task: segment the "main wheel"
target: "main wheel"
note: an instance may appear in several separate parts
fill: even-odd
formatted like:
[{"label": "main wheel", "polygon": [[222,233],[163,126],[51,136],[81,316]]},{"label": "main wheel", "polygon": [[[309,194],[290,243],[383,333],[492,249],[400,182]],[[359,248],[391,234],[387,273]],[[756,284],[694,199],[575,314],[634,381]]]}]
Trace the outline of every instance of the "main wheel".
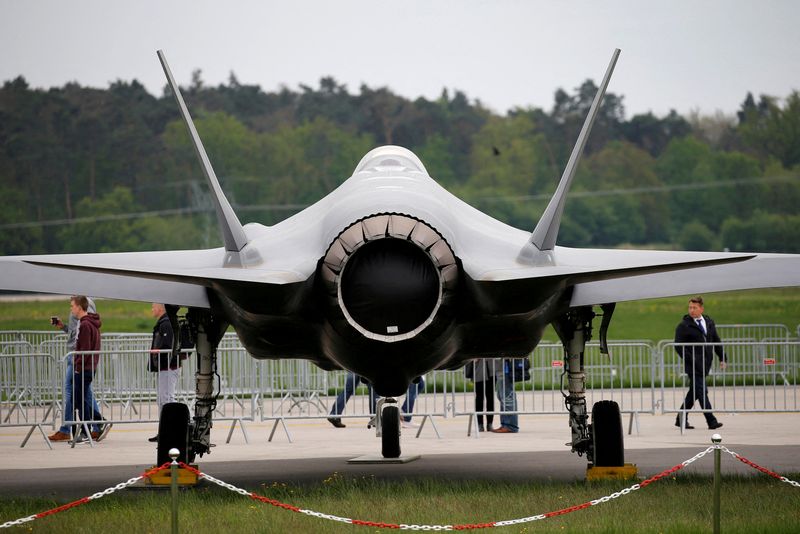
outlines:
[{"label": "main wheel", "polygon": [[622,421],[618,404],[613,401],[600,401],[594,404],[592,411],[593,466],[611,467],[624,466],[624,451]]},{"label": "main wheel", "polygon": [[189,409],[185,404],[179,403],[167,403],[162,407],[159,423],[158,434],[157,457],[156,465],[162,465],[166,462],[170,462],[169,450],[176,447],[180,452],[178,459],[179,462],[187,463],[187,452],[189,441],[189,436],[188,432],[189,424]]},{"label": "main wheel", "polygon": [[400,421],[399,408],[395,405],[384,406],[381,416],[381,424],[382,456],[385,458],[398,458],[400,455]]}]

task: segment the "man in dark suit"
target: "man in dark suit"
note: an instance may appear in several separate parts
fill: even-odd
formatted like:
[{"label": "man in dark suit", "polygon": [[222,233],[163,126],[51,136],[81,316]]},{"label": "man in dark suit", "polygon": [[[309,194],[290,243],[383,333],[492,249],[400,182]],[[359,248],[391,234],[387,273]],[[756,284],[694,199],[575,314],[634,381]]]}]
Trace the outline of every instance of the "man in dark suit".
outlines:
[{"label": "man in dark suit", "polygon": [[[715,352],[720,360],[720,368],[725,369],[727,365],[726,357],[713,320],[708,316],[703,314],[704,309],[702,297],[698,296],[689,299],[688,312],[677,326],[675,334],[675,349],[684,362],[684,368],[689,381],[689,390],[680,409],[689,411],[692,407],[696,398],[702,409],[709,410],[704,413],[709,429],[716,429],[723,426],[710,411],[712,408],[708,397],[706,378],[713,363],[713,356]],[[688,413],[684,428],[691,429],[695,428],[688,423]],[[674,424],[681,427],[680,412]],[[706,343],[716,343],[719,345],[698,345]],[[679,344],[699,344],[697,345],[677,345]]]}]

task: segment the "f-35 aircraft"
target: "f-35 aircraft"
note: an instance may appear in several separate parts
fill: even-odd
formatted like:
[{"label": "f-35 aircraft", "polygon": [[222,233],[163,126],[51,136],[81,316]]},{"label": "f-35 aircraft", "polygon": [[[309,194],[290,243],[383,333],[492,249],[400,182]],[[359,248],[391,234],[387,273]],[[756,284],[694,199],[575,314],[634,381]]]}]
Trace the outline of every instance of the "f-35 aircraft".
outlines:
[{"label": "f-35 aircraft", "polygon": [[600,332],[602,346],[615,302],[723,290],[800,285],[800,255],[580,249],[557,246],[558,232],[567,194],[620,50],[615,51],[553,197],[532,233],[513,228],[464,203],[437,184],[414,153],[398,146],[381,146],[364,155],[349,179],[317,203],[271,227],[255,223],[242,225],[225,197],[162,51],[157,52],[212,193],[225,247],[205,250],[0,257],[0,289],[61,293],[70,292],[110,298],[162,302],[184,306],[197,338],[197,396],[192,419],[186,407],[163,409],[161,424],[173,429],[174,443],[159,443],[160,457],[177,445],[185,461],[208,452],[215,396],[212,382],[217,346],[228,326],[232,326],[251,356],[261,359],[305,358],[325,369],[346,369],[370,380],[378,394],[387,398],[379,412],[384,457],[400,455],[398,406],[392,397],[404,394],[413,378],[432,370],[460,368],[469,359],[485,357],[526,357],[538,343],[545,327],[552,323],[564,346],[569,392],[567,397],[572,451],[586,455],[596,465],[621,465],[623,456],[619,408],[607,400],[595,405],[591,419],[585,402],[584,348],[591,335],[595,305],[604,311]]}]

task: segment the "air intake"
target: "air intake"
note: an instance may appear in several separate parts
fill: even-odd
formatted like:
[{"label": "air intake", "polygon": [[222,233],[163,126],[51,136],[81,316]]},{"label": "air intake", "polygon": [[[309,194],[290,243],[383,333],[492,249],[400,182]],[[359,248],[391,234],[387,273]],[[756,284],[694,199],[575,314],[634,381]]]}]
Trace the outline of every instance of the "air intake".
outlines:
[{"label": "air intake", "polygon": [[458,270],[453,252],[442,236],[426,223],[406,215],[392,214],[379,214],[357,221],[342,232],[330,246],[323,261],[322,274],[329,291],[349,324],[365,337],[386,342],[394,342],[412,338],[432,323],[443,301],[455,287]]}]

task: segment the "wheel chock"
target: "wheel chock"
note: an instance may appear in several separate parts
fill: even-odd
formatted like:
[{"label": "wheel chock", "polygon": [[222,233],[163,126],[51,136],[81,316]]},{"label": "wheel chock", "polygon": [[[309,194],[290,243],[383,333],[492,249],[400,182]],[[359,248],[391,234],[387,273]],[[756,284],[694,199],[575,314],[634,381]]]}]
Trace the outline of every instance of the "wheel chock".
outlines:
[{"label": "wheel chock", "polygon": [[586,481],[607,480],[629,480],[637,478],[638,474],[638,468],[635,464],[627,463],[623,466],[610,466],[598,467],[591,464],[587,467],[586,476]]},{"label": "wheel chock", "polygon": [[[151,475],[145,479],[145,485],[162,486],[170,486],[171,482],[171,474],[170,469],[165,469]],[[198,477],[195,472],[179,467],[177,470],[178,486],[195,486],[198,482]],[[197,469],[197,465],[191,465],[192,468]],[[159,466],[154,466],[155,468]]]}]

